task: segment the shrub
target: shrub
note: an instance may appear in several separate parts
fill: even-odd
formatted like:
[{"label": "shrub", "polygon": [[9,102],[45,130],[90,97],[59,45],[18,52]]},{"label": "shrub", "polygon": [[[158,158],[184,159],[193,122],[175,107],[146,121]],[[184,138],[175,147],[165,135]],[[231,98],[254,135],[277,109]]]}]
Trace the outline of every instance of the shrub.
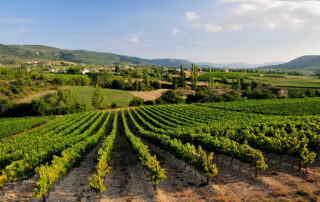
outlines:
[{"label": "shrub", "polygon": [[306,189],[304,188],[302,188],[297,191],[297,195],[304,196],[309,196],[310,194],[310,192]]},{"label": "shrub", "polygon": [[12,106],[12,104],[6,99],[0,99],[0,113],[1,115],[7,112]]},{"label": "shrub", "polygon": [[155,100],[147,100],[149,101],[145,101],[144,104],[145,105],[155,105]]},{"label": "shrub", "polygon": [[107,107],[106,100],[106,95],[103,93],[102,93],[100,88],[98,87],[97,86],[94,92],[93,91],[92,101],[92,105],[97,109],[105,109]]},{"label": "shrub", "polygon": [[113,108],[117,108],[121,106],[116,103],[112,103],[110,107]]},{"label": "shrub", "polygon": [[44,116],[50,114],[50,109],[49,105],[44,102],[41,100],[32,100],[30,104],[30,115],[35,116]]},{"label": "shrub", "polygon": [[142,98],[137,97],[133,97],[131,101],[130,102],[129,106],[139,106],[143,105],[144,101]]},{"label": "shrub", "polygon": [[160,97],[161,98],[156,99],[155,102],[157,105],[165,104],[164,100]]},{"label": "shrub", "polygon": [[163,93],[162,94],[161,99],[166,103],[170,103],[175,104],[184,103],[185,101],[182,97],[178,96],[178,95],[175,91],[171,90],[169,90]]},{"label": "shrub", "polygon": [[112,88],[117,89],[125,89],[125,82],[121,79],[114,79],[112,82]]},{"label": "shrub", "polygon": [[240,95],[239,94],[236,90],[232,90],[232,91],[223,95],[223,97],[225,100],[226,101],[233,101],[238,100],[240,99]]}]

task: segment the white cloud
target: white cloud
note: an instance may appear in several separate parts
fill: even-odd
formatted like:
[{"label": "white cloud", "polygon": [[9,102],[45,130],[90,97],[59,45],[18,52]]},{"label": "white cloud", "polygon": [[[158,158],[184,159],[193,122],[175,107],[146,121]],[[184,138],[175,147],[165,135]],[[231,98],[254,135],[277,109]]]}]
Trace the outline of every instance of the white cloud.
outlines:
[{"label": "white cloud", "polygon": [[134,43],[139,43],[139,39],[137,35],[138,34],[131,34],[131,36],[128,40]]},{"label": "white cloud", "polygon": [[[224,3],[231,3],[233,6],[227,15],[229,18],[229,22],[233,24],[241,25],[241,28],[250,26],[261,27],[268,29],[282,29],[280,28],[299,29],[305,27],[315,27],[320,20],[320,1],[316,0],[219,0],[219,2]],[[231,25],[231,29],[238,28]]]},{"label": "white cloud", "polygon": [[174,28],[172,32],[173,35],[176,35],[180,33],[180,31],[176,28]]},{"label": "white cloud", "polygon": [[219,26],[219,25],[212,23],[207,23],[202,27],[204,27],[204,31],[207,32],[212,32],[210,33],[219,32],[223,31],[222,27]]},{"label": "white cloud", "polygon": [[202,17],[198,15],[194,12],[186,12],[185,17],[187,21],[189,21],[193,22],[198,20]]}]

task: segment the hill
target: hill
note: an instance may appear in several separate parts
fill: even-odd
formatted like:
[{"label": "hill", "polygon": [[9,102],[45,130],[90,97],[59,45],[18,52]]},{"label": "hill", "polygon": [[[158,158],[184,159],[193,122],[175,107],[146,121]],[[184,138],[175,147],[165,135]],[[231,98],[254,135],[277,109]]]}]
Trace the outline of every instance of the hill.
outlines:
[{"label": "hill", "polygon": [[149,60],[144,60],[147,62],[153,64],[165,66],[179,67],[181,65],[189,67],[192,65],[192,62],[187,60],[173,59],[153,59]]},{"label": "hill", "polygon": [[0,44],[0,63],[5,64],[20,64],[29,61],[65,61],[77,63],[82,63],[99,65],[116,64],[150,64],[168,66],[178,67],[182,64],[187,66],[191,65],[191,62],[186,60],[172,59],[146,59],[121,55],[110,53],[97,52],[84,50],[68,50],[60,49],[52,47],[39,45],[6,45]]},{"label": "hill", "polygon": [[212,63],[204,62],[195,63],[200,67],[204,67],[211,68],[209,67],[218,68],[232,68],[236,69],[247,68],[255,68],[263,66],[276,65],[280,64],[282,62],[271,62],[260,64],[252,64],[239,62],[231,63]]},{"label": "hill", "polygon": [[287,63],[275,65],[272,65],[261,67],[261,69],[266,69],[289,70],[306,71],[310,71],[315,72],[320,71],[320,55],[306,55],[308,56],[303,56],[295,59]]}]

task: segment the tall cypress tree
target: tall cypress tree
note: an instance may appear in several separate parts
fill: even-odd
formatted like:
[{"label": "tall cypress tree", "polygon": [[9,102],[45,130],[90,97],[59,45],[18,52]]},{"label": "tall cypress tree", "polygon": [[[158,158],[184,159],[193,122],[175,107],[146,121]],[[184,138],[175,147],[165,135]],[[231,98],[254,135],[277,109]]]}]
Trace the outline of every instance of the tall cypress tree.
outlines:
[{"label": "tall cypress tree", "polygon": [[183,88],[187,87],[186,86],[186,75],[184,69],[184,68],[181,64],[180,67],[180,86]]}]

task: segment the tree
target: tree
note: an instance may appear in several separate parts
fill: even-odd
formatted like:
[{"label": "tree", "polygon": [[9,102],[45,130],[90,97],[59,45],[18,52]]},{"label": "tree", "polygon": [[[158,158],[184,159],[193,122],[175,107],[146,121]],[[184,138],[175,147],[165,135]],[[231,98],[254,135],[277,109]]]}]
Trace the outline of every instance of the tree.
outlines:
[{"label": "tree", "polygon": [[150,86],[150,78],[148,74],[149,72],[148,68],[145,67],[143,70],[143,81],[144,83],[146,88],[149,88]]},{"label": "tree", "polygon": [[175,91],[171,90],[167,90],[169,91],[164,92],[160,98],[166,103],[178,104],[179,103],[184,103],[184,99],[178,95]]},{"label": "tree", "polygon": [[140,82],[136,80],[135,80],[133,84],[133,89],[136,91],[138,91],[140,86],[140,84],[139,86]]},{"label": "tree", "polygon": [[93,94],[92,101],[92,105],[97,109],[105,109],[107,106],[106,102],[106,98],[105,94],[102,93],[100,88],[97,85],[96,88]]},{"label": "tree", "polygon": [[209,88],[213,88],[214,84],[214,77],[212,73],[209,73]]},{"label": "tree", "polygon": [[192,84],[192,89],[195,90],[197,89],[198,75],[199,67],[194,64],[192,64],[191,80]]},{"label": "tree", "polygon": [[184,69],[184,68],[181,64],[180,69],[180,86],[183,88],[187,87],[186,86],[186,75]]},{"label": "tree", "polygon": [[1,115],[7,112],[12,106],[12,104],[6,99],[4,99],[0,98],[0,115]]},{"label": "tree", "polygon": [[32,100],[30,104],[30,115],[37,116],[44,116],[49,114],[50,113],[50,109],[49,105],[44,102],[45,101],[39,100]]}]

